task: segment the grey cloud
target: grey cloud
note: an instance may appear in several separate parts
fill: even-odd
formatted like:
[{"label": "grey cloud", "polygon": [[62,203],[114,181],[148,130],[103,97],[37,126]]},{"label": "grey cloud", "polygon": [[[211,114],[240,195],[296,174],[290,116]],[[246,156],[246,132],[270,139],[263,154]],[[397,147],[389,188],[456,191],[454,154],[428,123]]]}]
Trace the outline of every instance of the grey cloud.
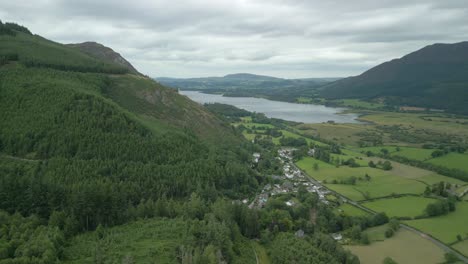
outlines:
[{"label": "grey cloud", "polygon": [[468,40],[468,2],[464,0],[357,0],[353,1],[335,0],[180,0],[176,1],[150,0],[117,1],[109,0],[60,0],[12,1],[0,0],[0,19],[14,21],[29,27],[33,32],[60,42],[78,42],[92,40],[100,42],[117,50],[143,72],[152,76],[201,76],[220,75],[240,71],[274,75],[282,77],[300,77],[343,76],[359,73],[383,61],[397,57],[435,42],[452,42]]}]

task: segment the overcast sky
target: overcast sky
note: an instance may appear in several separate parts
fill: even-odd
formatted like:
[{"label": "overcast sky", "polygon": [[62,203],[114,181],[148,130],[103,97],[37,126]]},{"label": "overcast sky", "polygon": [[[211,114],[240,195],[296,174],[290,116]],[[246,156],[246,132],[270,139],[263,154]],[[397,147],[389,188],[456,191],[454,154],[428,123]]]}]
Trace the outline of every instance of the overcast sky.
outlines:
[{"label": "overcast sky", "polygon": [[307,77],[337,77],[355,75],[389,59],[396,58],[433,43],[450,43],[468,40],[468,0],[276,0],[130,0],[126,1],[96,0],[0,0],[0,20],[13,21],[28,27],[32,32],[61,43],[74,43],[88,41],[96,41],[112,48],[120,53],[142,72],[150,76],[188,77],[209,76],[220,76],[230,73],[245,72],[290,78]]}]

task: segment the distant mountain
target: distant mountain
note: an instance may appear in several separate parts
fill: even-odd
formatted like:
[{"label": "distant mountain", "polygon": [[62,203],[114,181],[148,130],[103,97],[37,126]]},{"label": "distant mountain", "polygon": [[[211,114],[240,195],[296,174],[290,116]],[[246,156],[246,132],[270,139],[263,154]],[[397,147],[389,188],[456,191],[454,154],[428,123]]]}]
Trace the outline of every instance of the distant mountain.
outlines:
[{"label": "distant mountain", "polygon": [[230,74],[223,77],[190,78],[186,79],[171,78],[163,77],[155,79],[164,85],[183,90],[197,90],[209,93],[222,93],[226,96],[248,96],[269,98],[269,99],[294,102],[298,97],[305,96],[316,96],[316,88],[335,80],[338,78],[319,78],[297,79],[288,79],[244,73],[238,73],[236,74]]},{"label": "distant mountain", "polygon": [[318,78],[296,79],[286,79],[268,76],[245,73],[238,73],[234,74],[229,74],[223,77],[213,77],[191,78],[174,78],[164,77],[156,78],[156,80],[163,84],[176,88],[191,90],[200,90],[221,89],[225,90],[234,89],[242,89],[287,88],[303,86],[311,86],[316,87],[337,79],[338,78]]},{"label": "distant mountain", "polygon": [[434,44],[400,58],[379,65],[358,76],[346,78],[326,85],[321,88],[320,95],[328,99],[351,98],[371,99],[382,98],[389,104],[398,105],[404,105],[442,109],[452,112],[461,113],[468,113],[468,41],[454,44]]},{"label": "distant mountain", "polygon": [[84,43],[70,44],[65,45],[77,49],[97,59],[110,63],[116,64],[126,68],[132,73],[141,75],[129,62],[118,53],[110,48],[103,45],[99,43],[93,42],[82,42]]}]

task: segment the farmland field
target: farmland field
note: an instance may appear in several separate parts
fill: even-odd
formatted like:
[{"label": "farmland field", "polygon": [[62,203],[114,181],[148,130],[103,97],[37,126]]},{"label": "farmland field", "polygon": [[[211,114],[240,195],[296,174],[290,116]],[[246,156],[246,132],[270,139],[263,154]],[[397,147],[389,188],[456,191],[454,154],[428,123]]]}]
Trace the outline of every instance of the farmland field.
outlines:
[{"label": "farmland field", "polygon": [[461,253],[466,256],[468,256],[468,240],[465,240],[461,242],[458,242],[454,245],[452,247]]},{"label": "farmland field", "polygon": [[367,234],[371,242],[382,241],[386,239],[385,235],[385,231],[389,228],[387,223],[386,225],[382,225],[378,226],[369,228],[363,231],[363,233]]},{"label": "farmland field", "polygon": [[424,161],[429,159],[433,157],[431,155],[434,150],[432,149],[417,148],[409,147],[400,147],[400,150],[391,153],[392,156],[398,156],[405,157],[409,159],[414,160]]},{"label": "farmland field", "polygon": [[456,241],[456,236],[460,234],[461,235],[468,233],[468,227],[467,223],[468,215],[468,202],[459,202],[456,206],[456,211],[451,213],[447,215],[424,219],[415,220],[407,221],[407,224],[416,228],[422,231],[431,235],[445,243],[452,243]]},{"label": "farmland field", "polygon": [[345,203],[341,205],[336,209],[342,210],[342,211],[345,215],[352,216],[366,216],[370,214],[367,212],[355,206],[351,205],[347,203]]},{"label": "farmland field", "polygon": [[[326,163],[328,167],[323,166],[317,171],[313,170],[312,163],[313,159],[311,157],[309,161],[299,161],[297,165],[315,179],[325,182],[328,187],[354,200],[362,200],[366,198],[364,194],[366,194],[370,198],[374,198],[391,195],[392,194],[420,194],[424,191],[426,184],[421,182],[395,175],[390,171],[384,171],[376,168],[362,167],[352,168],[347,166],[335,167]],[[349,185],[339,184],[341,180],[349,179],[352,175],[357,178],[361,178],[364,180],[357,180],[355,185],[347,184]],[[366,174],[370,176],[372,180],[368,181],[363,179]],[[331,184],[336,180],[338,184]]]},{"label": "farmland field", "polygon": [[370,245],[365,246],[361,245],[355,246],[346,246],[344,247],[360,258],[362,264],[381,264],[385,257],[390,257],[398,263],[425,264],[434,264],[443,262],[444,258],[444,251],[429,241],[421,237],[416,234],[406,230],[400,229],[393,237],[382,241],[374,242]]},{"label": "farmland field", "polygon": [[[451,118],[446,116],[442,114],[434,114],[430,116],[424,114],[416,113],[407,113],[385,112],[375,112],[361,117],[360,119],[382,125],[386,125],[390,126],[395,125],[402,125],[408,127],[415,127],[419,129],[431,130],[438,133],[449,134],[454,134],[462,136],[468,136],[468,126],[461,123],[459,119]],[[433,121],[429,121],[428,118],[432,120]]]},{"label": "farmland field", "polygon": [[368,125],[352,124],[333,124],[323,123],[321,124],[302,124],[295,127],[300,130],[301,130],[301,134],[309,135],[317,138],[321,138],[338,142],[345,145],[356,145],[356,143],[360,138],[356,133],[368,131]]},{"label": "farmland field", "polygon": [[[391,161],[393,169],[391,170],[392,174],[400,176],[404,178],[416,180],[425,183],[429,185],[441,182],[442,181],[449,182],[453,184],[461,185],[465,185],[466,182],[453,178],[441,175],[435,172],[415,167],[393,161]],[[382,159],[373,157],[367,159],[375,161],[375,163],[379,161],[385,161]]]},{"label": "farmland field", "polygon": [[421,197],[411,196],[403,196],[405,197],[395,198],[381,199],[361,204],[377,212],[384,212],[390,217],[414,217],[422,214],[427,205],[436,201],[435,199]]},{"label": "farmland field", "polygon": [[[310,157],[305,157],[296,163],[298,167],[307,172],[307,173],[315,178],[316,174],[320,174],[318,173],[323,169],[330,168],[334,168],[336,167],[332,165],[323,161]],[[313,168],[314,164],[318,165],[319,168],[316,172]]]},{"label": "farmland field", "polygon": [[468,172],[468,153],[449,153],[449,154],[433,159],[428,160],[429,163],[446,167],[451,168],[462,170]]}]

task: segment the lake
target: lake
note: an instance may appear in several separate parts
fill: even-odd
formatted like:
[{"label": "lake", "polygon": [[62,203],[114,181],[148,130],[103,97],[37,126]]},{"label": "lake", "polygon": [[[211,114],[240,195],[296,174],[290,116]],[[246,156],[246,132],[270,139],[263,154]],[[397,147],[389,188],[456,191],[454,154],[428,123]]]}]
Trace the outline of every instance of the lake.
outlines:
[{"label": "lake", "polygon": [[340,114],[345,108],[328,107],[321,105],[303,104],[274,101],[261,98],[247,97],[227,97],[217,94],[207,94],[196,91],[184,91],[180,90],[179,93],[188,97],[194,101],[202,104],[207,103],[219,103],[232,105],[252,112],[263,113],[268,117],[281,119],[291,121],[307,123],[323,123],[331,120],[337,123],[359,123],[357,114]]}]

